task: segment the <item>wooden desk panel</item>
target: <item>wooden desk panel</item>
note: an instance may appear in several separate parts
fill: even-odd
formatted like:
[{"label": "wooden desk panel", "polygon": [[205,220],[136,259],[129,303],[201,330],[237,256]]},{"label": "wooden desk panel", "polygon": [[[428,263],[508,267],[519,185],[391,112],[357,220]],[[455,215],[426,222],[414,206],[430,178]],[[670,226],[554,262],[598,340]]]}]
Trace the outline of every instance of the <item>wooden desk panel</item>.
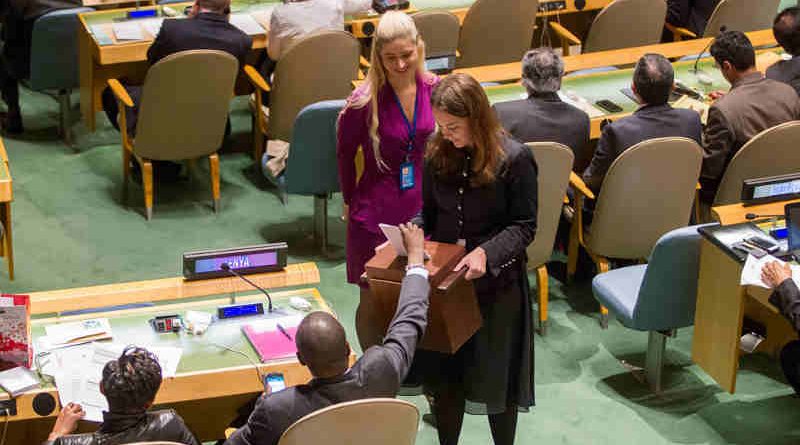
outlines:
[{"label": "wooden desk panel", "polygon": [[722,206],[712,207],[712,216],[723,225],[735,224],[736,223],[746,221],[746,214],[751,213],[758,215],[783,215],[785,205],[792,203],[799,203],[800,199],[795,200],[775,202],[760,205],[746,206],[740,203]]}]

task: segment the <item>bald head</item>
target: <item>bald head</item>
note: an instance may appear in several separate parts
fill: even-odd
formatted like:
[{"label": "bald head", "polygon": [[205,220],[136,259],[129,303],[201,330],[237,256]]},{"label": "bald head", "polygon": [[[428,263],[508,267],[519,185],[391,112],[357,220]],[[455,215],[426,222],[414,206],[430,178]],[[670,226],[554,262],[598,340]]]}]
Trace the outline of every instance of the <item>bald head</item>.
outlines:
[{"label": "bald head", "polygon": [[333,377],[346,371],[348,362],[349,349],[344,328],[330,313],[318,311],[307,315],[300,324],[296,336],[296,344],[300,361],[309,368],[315,377]]}]

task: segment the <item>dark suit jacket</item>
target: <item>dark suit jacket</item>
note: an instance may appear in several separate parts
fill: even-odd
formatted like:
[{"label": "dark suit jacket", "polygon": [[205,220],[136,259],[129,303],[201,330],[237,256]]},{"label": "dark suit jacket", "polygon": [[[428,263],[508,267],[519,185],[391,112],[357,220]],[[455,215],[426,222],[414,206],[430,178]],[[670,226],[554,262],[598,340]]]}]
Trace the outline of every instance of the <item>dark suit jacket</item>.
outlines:
[{"label": "dark suit jacket", "polygon": [[370,347],[357,362],[345,374],[329,379],[314,379],[308,384],[288,388],[282,391],[260,397],[246,425],[238,430],[226,441],[225,445],[275,445],[289,426],[306,415],[318,410],[338,403],[366,398],[395,396],[411,365],[418,339],[425,331],[427,323],[429,284],[424,277],[409,274],[404,279],[396,313],[390,325],[382,345]]},{"label": "dark suit jacket", "polygon": [[688,29],[700,37],[703,33],[710,17],[720,0],[667,0],[668,7],[667,11],[666,22],[676,26]]},{"label": "dark suit jacket", "polygon": [[770,303],[777,307],[780,311],[789,321],[796,330],[800,333],[800,290],[792,279],[788,279],[775,288],[769,299]]},{"label": "dark suit jacket", "polygon": [[45,442],[45,445],[117,445],[149,441],[169,441],[189,445],[199,445],[199,443],[180,417],[173,410],[163,410],[134,414],[119,414],[107,412],[103,412],[103,422],[97,432],[64,436],[52,442]]},{"label": "dark suit jacket", "polygon": [[586,183],[595,193],[599,192],[604,178],[613,161],[627,149],[643,141],[656,138],[669,137],[685,137],[701,143],[702,128],[699,114],[695,111],[684,109],[676,109],[667,104],[651,106],[647,105],[641,107],[632,115],[608,124],[604,128],[593,157],[589,166],[583,173],[583,178]]},{"label": "dark suit jacket", "polygon": [[207,13],[200,13],[194,19],[176,20],[165,20],[155,40],[148,50],[148,61],[151,66],[165,57],[182,51],[204,49],[225,51],[237,58],[241,69],[244,65],[245,59],[252,46],[252,39],[242,31],[229,23],[227,17],[219,14]]},{"label": "dark suit jacket", "polygon": [[783,60],[776,63],[769,67],[766,71],[766,78],[788,84],[794,88],[796,92],[800,95],[800,57],[794,57],[790,60]]},{"label": "dark suit jacket", "polygon": [[528,99],[498,103],[493,106],[502,125],[514,138],[523,143],[534,142],[558,142],[572,149],[575,157],[573,164],[573,171],[582,172],[590,161],[592,153],[589,145],[590,129],[590,121],[588,115],[581,110],[561,100],[556,93],[530,95]]},{"label": "dark suit jacket", "polygon": [[710,108],[704,136],[704,157],[700,180],[702,186],[701,197],[705,202],[712,202],[722,176],[729,162],[742,146],[758,133],[777,125],[790,121],[800,119],[800,99],[794,90],[786,84],[762,77],[761,73],[753,73],[734,83],[729,93],[716,101]]}]

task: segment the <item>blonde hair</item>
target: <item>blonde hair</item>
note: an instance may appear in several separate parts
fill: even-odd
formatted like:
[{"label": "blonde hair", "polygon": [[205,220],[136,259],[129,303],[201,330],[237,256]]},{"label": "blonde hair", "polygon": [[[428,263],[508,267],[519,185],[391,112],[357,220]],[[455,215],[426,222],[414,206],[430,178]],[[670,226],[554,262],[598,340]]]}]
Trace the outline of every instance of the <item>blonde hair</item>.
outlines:
[{"label": "blonde hair", "polygon": [[377,100],[379,91],[383,88],[387,81],[386,73],[379,54],[385,45],[397,39],[406,39],[416,42],[418,55],[418,73],[424,69],[425,54],[424,43],[419,34],[412,18],[403,12],[395,11],[388,11],[381,17],[373,39],[370,58],[370,67],[367,74],[364,87],[370,93],[356,98],[352,104],[353,108],[361,108],[370,103],[371,108],[370,113],[369,132],[374,154],[378,168],[382,170],[389,170],[382,158],[380,150],[380,138],[378,132],[379,121]]}]

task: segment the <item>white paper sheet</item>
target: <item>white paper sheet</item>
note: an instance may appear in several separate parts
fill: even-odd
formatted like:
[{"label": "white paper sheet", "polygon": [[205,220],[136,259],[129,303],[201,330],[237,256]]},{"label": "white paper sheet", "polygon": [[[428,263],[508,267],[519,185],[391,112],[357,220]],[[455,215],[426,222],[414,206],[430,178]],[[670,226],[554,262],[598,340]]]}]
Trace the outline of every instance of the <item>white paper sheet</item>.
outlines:
[{"label": "white paper sheet", "polygon": [[[578,108],[587,113],[590,118],[596,118],[605,115],[603,111],[595,107],[587,100],[573,91],[569,90],[558,90],[558,94],[561,100]],[[527,94],[525,96],[527,99]]]},{"label": "white paper sheet", "polygon": [[268,30],[271,19],[271,16],[274,9],[274,5],[265,7],[256,11],[251,11],[250,14],[264,29]]},{"label": "white paper sheet", "polygon": [[248,35],[258,35],[266,33],[264,29],[250,14],[232,14],[229,20],[231,24],[232,24]]},{"label": "white paper sheet", "polygon": [[118,41],[132,41],[143,40],[146,38],[138,21],[131,21],[129,22],[122,22],[114,23],[112,27],[115,36]]},{"label": "white paper sheet", "polygon": [[73,322],[53,324],[45,327],[46,336],[40,339],[40,346],[45,350],[104,339],[111,338],[112,332],[110,324],[107,318],[97,318]]},{"label": "white paper sheet", "polygon": [[163,23],[164,18],[155,18],[151,19],[143,20],[140,21],[142,28],[153,37],[157,36]]},{"label": "white paper sheet", "polygon": [[[742,271],[740,282],[741,285],[752,285],[768,289],[771,288],[763,282],[761,278],[761,272],[764,265],[770,262],[776,261],[782,264],[785,262],[770,255],[766,255],[759,259],[752,255],[748,255]],[[791,265],[793,281],[800,287],[800,266],[796,265]]]}]

